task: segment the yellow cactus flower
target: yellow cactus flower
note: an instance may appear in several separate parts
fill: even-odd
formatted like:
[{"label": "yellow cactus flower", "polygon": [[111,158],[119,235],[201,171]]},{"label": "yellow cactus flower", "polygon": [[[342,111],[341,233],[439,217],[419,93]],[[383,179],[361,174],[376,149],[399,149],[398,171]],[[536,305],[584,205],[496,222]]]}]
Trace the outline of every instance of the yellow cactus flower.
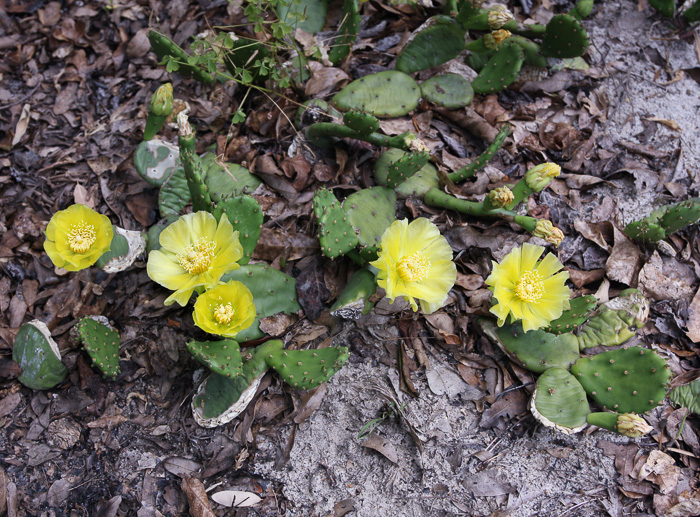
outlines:
[{"label": "yellow cactus flower", "polygon": [[619,433],[625,436],[633,438],[637,438],[650,433],[654,430],[644,419],[637,415],[632,413],[626,413],[618,415],[616,427]]},{"label": "yellow cactus flower", "polygon": [[44,249],[54,264],[69,271],[76,271],[84,269],[94,264],[105,252],[109,251],[113,235],[113,228],[109,218],[81,204],[75,204],[64,210],[60,211],[53,215],[46,228],[45,235]]},{"label": "yellow cactus flower", "polygon": [[238,232],[234,231],[227,217],[222,216],[218,224],[214,216],[204,210],[195,213],[184,215],[165,229],[159,236],[161,249],[150,252],[147,265],[148,276],[154,281],[175,292],[165,300],[165,306],[176,302],[182,306],[186,305],[195,288],[212,288],[218,285],[223,274],[239,268],[237,262],[244,253],[238,238]]},{"label": "yellow cactus flower", "polygon": [[436,226],[425,218],[419,218],[408,224],[407,220],[395,221],[384,233],[381,240],[381,249],[378,259],[370,264],[378,269],[378,285],[386,290],[386,295],[391,300],[402,295],[411,305],[414,311],[418,311],[417,298],[423,312],[429,314],[440,308],[445,300],[456,279],[456,271],[451,248]]},{"label": "yellow cactus flower", "polygon": [[194,306],[193,318],[196,325],[206,332],[231,338],[235,337],[239,332],[249,327],[253,322],[256,316],[256,310],[251,292],[243,283],[232,280],[225,284],[221,284],[213,289],[207,291],[198,297]]},{"label": "yellow cactus flower", "polygon": [[562,314],[563,310],[569,308],[570,289],[564,283],[569,276],[568,272],[560,272],[564,265],[550,252],[542,260],[538,260],[546,248],[524,242],[523,247],[512,250],[499,264],[494,261],[491,275],[486,279],[486,283],[493,292],[498,303],[489,310],[498,317],[498,326],[503,325],[510,314],[513,320],[522,320],[523,329],[527,332],[547,325]]}]

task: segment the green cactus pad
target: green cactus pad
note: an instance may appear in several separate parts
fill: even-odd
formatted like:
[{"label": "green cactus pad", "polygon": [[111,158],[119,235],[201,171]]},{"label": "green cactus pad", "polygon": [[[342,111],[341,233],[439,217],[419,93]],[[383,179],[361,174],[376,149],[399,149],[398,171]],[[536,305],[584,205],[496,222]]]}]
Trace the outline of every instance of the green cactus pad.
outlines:
[{"label": "green cactus pad", "polygon": [[103,268],[110,261],[125,256],[129,253],[129,243],[124,235],[115,231],[114,230],[112,240],[110,245],[110,249],[99,258],[95,264],[98,267]]},{"label": "green cactus pad", "polygon": [[158,203],[160,215],[165,218],[178,217],[189,201],[191,197],[184,168],[180,166],[174,170],[174,171],[164,184],[160,188],[158,196]]},{"label": "green cactus pad", "polygon": [[249,170],[237,164],[220,162],[214,153],[205,153],[201,158],[203,170],[202,178],[210,195],[213,202],[218,203],[226,199],[231,196],[236,196],[252,193],[262,182],[258,177],[250,173]]},{"label": "green cactus pad", "polygon": [[234,271],[225,274],[220,280],[225,283],[231,280],[240,281],[251,291],[256,309],[256,318],[252,325],[237,334],[236,339],[240,343],[260,338],[264,336],[263,332],[259,330],[259,319],[283,312],[287,314],[295,313],[301,309],[297,299],[295,279],[277,270],[266,265],[258,264],[251,265],[247,264]]},{"label": "green cactus pad", "polygon": [[418,84],[408,75],[402,72],[394,70],[389,70],[365,76],[350,83],[332,98],[332,102],[339,110],[346,111],[353,108],[370,113],[381,118],[399,117],[407,114],[418,106],[421,94]]},{"label": "green cactus pad", "polygon": [[278,6],[278,15],[280,20],[295,28],[299,28],[309,33],[313,34],[322,30],[324,26],[326,17],[327,5],[326,0],[291,0],[287,2],[280,2]]},{"label": "green cactus pad", "polygon": [[455,19],[444,15],[437,15],[429,18],[426,22],[412,37],[398,56],[395,69],[408,74],[427,69],[444,63],[458,56],[464,49],[465,44],[464,40],[465,30]]},{"label": "green cactus pad", "polygon": [[657,10],[661,14],[666,17],[673,18],[676,8],[676,0],[649,0],[649,4]]},{"label": "green cactus pad", "polygon": [[427,151],[421,151],[406,154],[391,164],[388,169],[387,180],[387,186],[392,189],[397,187],[410,178],[427,164],[430,158],[430,153]]},{"label": "green cactus pad", "polygon": [[343,204],[349,222],[353,228],[360,246],[360,254],[367,260],[376,260],[378,252],[381,246],[381,238],[387,228],[395,221],[396,201],[396,196],[393,190],[385,187],[375,187],[368,189],[363,189],[347,197]]},{"label": "green cactus pad", "polygon": [[229,422],[244,410],[253,398],[260,382],[268,367],[265,361],[265,355],[283,349],[283,343],[279,340],[271,340],[250,350],[243,351],[241,373],[236,377],[228,377],[224,375],[213,374],[202,384],[193,398],[191,405],[196,422],[205,427],[215,427]]},{"label": "green cactus pad", "polygon": [[134,165],[137,171],[145,181],[155,186],[160,186],[167,181],[167,180],[180,165],[179,150],[177,146],[157,139],[141,142],[134,153],[133,157]]},{"label": "green cactus pad", "polygon": [[276,370],[286,383],[293,387],[301,389],[312,389],[324,383],[343,366],[349,356],[348,348],[344,347],[330,347],[321,349],[305,350],[287,350],[271,352],[265,356],[266,363]]},{"label": "green cactus pad", "polygon": [[189,54],[168,37],[151,29],[147,35],[153,51],[161,61],[167,56],[173,58],[178,64],[178,72],[187,77],[193,77],[199,81],[209,84],[213,82],[212,76],[208,73],[188,63]]},{"label": "green cactus pad", "polygon": [[239,231],[239,240],[243,249],[243,256],[239,261],[240,264],[247,264],[249,261],[260,237],[264,216],[261,208],[255,198],[249,196],[241,195],[223,200],[216,205],[213,212],[218,221],[222,215],[226,215],[232,225],[234,231]]},{"label": "green cactus pad", "polygon": [[577,339],[569,333],[559,336],[540,330],[523,331],[520,323],[498,327],[491,320],[483,319],[478,322],[485,334],[519,364],[533,372],[540,373],[550,368],[555,367],[567,369],[572,364],[580,358]]},{"label": "green cactus pad", "polygon": [[204,182],[205,169],[201,158],[195,154],[195,136],[193,133],[179,136],[180,159],[184,169],[188,187],[192,201],[193,211],[213,211],[213,203],[209,192]]},{"label": "green cactus pad", "polygon": [[669,205],[664,208],[658,222],[668,236],[688,226],[697,222],[700,218],[700,198],[693,198],[673,205]]},{"label": "green cactus pad", "polygon": [[360,137],[368,136],[379,129],[380,125],[379,120],[372,115],[358,110],[350,110],[344,114],[343,119],[346,126],[357,132]]},{"label": "green cactus pad", "polygon": [[522,47],[516,43],[506,40],[489,60],[482,70],[472,83],[472,87],[476,93],[483,94],[495,93],[504,89],[516,80],[524,61],[524,55]]},{"label": "green cactus pad", "polygon": [[336,38],[333,41],[328,56],[329,60],[335,65],[344,59],[350,52],[351,48],[357,37],[361,19],[359,13],[359,4],[358,0],[344,0],[341,23],[338,29]]},{"label": "green cactus pad", "polygon": [[684,407],[697,414],[700,414],[700,379],[697,379],[688,384],[676,387],[671,390],[668,396],[669,400],[674,404]]},{"label": "green cactus pad", "polygon": [[[423,167],[407,180],[397,186],[394,190],[399,198],[406,198],[412,196],[421,197],[432,188],[439,188],[439,182],[435,166],[428,162]],[[374,167],[374,177],[378,184],[386,187],[389,168],[391,164],[407,154],[407,152],[396,148],[391,148],[384,152],[377,160]]]},{"label": "green cactus pad", "polygon": [[331,259],[342,255],[355,248],[359,242],[354,230],[348,220],[346,212],[330,190],[320,188],[315,194],[313,199],[314,211],[319,227],[319,240],[323,254]]},{"label": "green cactus pad", "polygon": [[571,367],[571,371],[583,386],[587,393],[604,408],[622,413],[643,413],[652,409],[662,402],[666,394],[666,384],[670,377],[670,371],[664,359],[654,352],[638,347],[630,347],[601,353],[591,357],[582,358]]},{"label": "green cactus pad", "polygon": [[545,331],[556,334],[560,334],[570,332],[577,328],[585,322],[593,312],[597,305],[597,299],[591,295],[577,297],[570,301],[570,309],[564,311],[560,317],[550,323],[550,325],[544,328]]},{"label": "green cactus pad", "polygon": [[622,292],[618,297],[603,304],[599,307],[598,312],[579,328],[577,335],[580,350],[600,346],[615,346],[623,343],[635,335],[635,330],[644,326],[649,314],[649,302],[635,289],[630,289]]},{"label": "green cactus pad", "polygon": [[579,20],[586,18],[590,15],[593,9],[594,4],[594,0],[579,0],[575,7],[569,12],[569,14]]},{"label": "green cactus pad", "polygon": [[92,365],[100,370],[104,376],[114,379],[120,373],[119,360],[119,352],[120,340],[119,335],[116,331],[92,317],[84,317],[76,325],[81,342],[84,348],[92,360]]},{"label": "green cactus pad", "polygon": [[234,378],[241,374],[242,370],[242,363],[241,354],[238,342],[232,339],[223,339],[225,340],[203,342],[192,340],[187,343],[187,348],[194,357],[213,372],[227,377]]},{"label": "green cactus pad", "polygon": [[427,100],[439,106],[449,109],[457,109],[466,106],[472,101],[474,94],[471,84],[468,80],[458,74],[449,73],[433,77],[420,84],[422,94]]},{"label": "green cactus pad", "polygon": [[578,20],[572,16],[564,14],[560,14],[553,17],[547,25],[545,34],[542,40],[541,49],[542,53],[545,57],[564,58],[571,58],[582,56],[585,52],[589,44],[588,37],[585,31]]},{"label": "green cactus pad", "polygon": [[481,72],[485,67],[488,63],[489,59],[494,55],[495,51],[491,51],[487,52],[471,52],[465,59],[466,64],[471,68],[477,72]]},{"label": "green cactus pad", "polygon": [[468,0],[461,1],[456,19],[465,29],[472,30],[489,30],[488,21],[488,10],[476,6],[482,2],[479,2]]},{"label": "green cactus pad", "polygon": [[366,269],[362,269],[355,272],[330,310],[330,315],[341,317],[345,319],[358,319],[363,315],[368,313],[374,304],[367,299],[376,292],[377,287],[375,274]]},{"label": "green cactus pad", "polygon": [[22,384],[32,389],[51,389],[66,378],[68,371],[61,361],[61,356],[57,345],[53,339],[47,326],[39,320],[34,320],[21,326],[17,333],[14,341],[12,358],[23,369],[18,379]]},{"label": "green cactus pad", "polygon": [[666,236],[665,230],[657,224],[649,221],[645,219],[641,221],[634,221],[630,223],[625,227],[624,232],[627,236],[633,239],[648,242],[657,242],[665,238]]},{"label": "green cactus pad", "polygon": [[519,45],[523,51],[525,60],[524,64],[535,67],[546,68],[548,64],[546,59],[542,54],[540,46],[531,40],[521,36],[513,35],[508,40]]},{"label": "green cactus pad", "polygon": [[533,414],[543,425],[554,428],[567,434],[575,433],[583,429],[586,424],[586,417],[591,411],[583,388],[576,378],[563,368],[550,368],[539,377],[530,404],[530,408]]}]

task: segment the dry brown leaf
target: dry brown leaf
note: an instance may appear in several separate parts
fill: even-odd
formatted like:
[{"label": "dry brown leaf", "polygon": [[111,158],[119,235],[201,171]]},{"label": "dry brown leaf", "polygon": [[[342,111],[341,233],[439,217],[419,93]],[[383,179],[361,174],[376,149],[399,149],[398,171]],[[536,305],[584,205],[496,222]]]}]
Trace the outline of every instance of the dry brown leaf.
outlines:
[{"label": "dry brown leaf", "polygon": [[0,465],[0,515],[4,515],[7,510],[8,486],[9,478],[8,480],[6,473]]},{"label": "dry brown leaf", "polygon": [[263,318],[260,321],[260,330],[272,336],[282,336],[292,324],[298,320],[295,314],[292,315],[281,313],[275,315]]},{"label": "dry brown leaf", "polygon": [[11,393],[0,400],[0,418],[8,415],[12,413],[22,400],[20,393]]},{"label": "dry brown leaf", "polygon": [[658,117],[647,117],[649,118],[645,118],[645,120],[660,123],[670,128],[675,130],[679,130],[681,129],[678,123],[672,120],[662,118]]},{"label": "dry brown leaf", "polygon": [[694,297],[688,309],[688,317],[687,322],[688,332],[686,333],[689,339],[694,343],[700,342],[700,287]]},{"label": "dry brown leaf", "polygon": [[690,300],[694,293],[692,286],[695,280],[695,273],[685,265],[672,258],[662,258],[656,250],[639,273],[639,290],[646,296],[658,300]]},{"label": "dry brown leaf", "polygon": [[225,490],[212,494],[212,500],[221,505],[229,507],[248,507],[253,506],[259,503],[262,499],[256,494],[251,492],[231,490]]},{"label": "dry brown leaf", "polygon": [[325,383],[312,390],[302,393],[301,396],[302,401],[298,409],[298,413],[294,418],[295,423],[299,424],[305,421],[319,406],[323,400],[328,386],[329,384]]},{"label": "dry brown leaf", "polygon": [[14,146],[19,143],[26,132],[31,118],[31,112],[29,104],[24,104],[18,121],[15,130],[15,134],[10,145]]},{"label": "dry brown leaf", "polygon": [[200,463],[187,458],[174,456],[164,459],[163,464],[165,470],[179,477],[189,477],[201,470],[202,466]]},{"label": "dry brown leaf", "polygon": [[497,469],[489,469],[467,476],[462,482],[463,486],[474,496],[480,497],[487,496],[498,496],[513,493],[517,490],[506,481],[502,481],[504,474]]},{"label": "dry brown leaf", "polygon": [[652,450],[639,472],[637,479],[642,480],[648,480],[659,486],[660,492],[663,494],[671,493],[678,483],[680,475],[680,468],[675,465],[674,459],[670,456],[658,450]]},{"label": "dry brown leaf", "polygon": [[189,505],[189,512],[191,517],[216,517],[210,505],[208,497],[206,493],[204,485],[197,479],[190,477],[186,477],[182,479],[181,488],[187,497]]},{"label": "dry brown leaf", "polygon": [[340,84],[349,81],[350,77],[341,69],[336,67],[326,67],[315,61],[309,61],[309,65],[311,76],[307,82],[305,88],[305,92],[306,98],[320,98],[336,90]]},{"label": "dry brown leaf", "polygon": [[367,439],[362,442],[362,446],[368,448],[375,450],[384,456],[392,462],[398,465],[398,455],[394,446],[386,439],[375,433],[371,433]]},{"label": "dry brown leaf", "polygon": [[303,234],[291,234],[282,230],[278,230],[263,228],[261,232],[261,236],[253,254],[253,258],[271,261],[281,256],[288,260],[298,260],[304,257],[318,253],[319,249],[319,244],[316,238],[309,237]]},{"label": "dry brown leaf", "polygon": [[129,421],[129,419],[122,415],[106,415],[86,424],[90,428],[104,428],[111,429],[117,425]]},{"label": "dry brown leaf", "polygon": [[614,238],[614,245],[611,254],[606,263],[606,272],[609,279],[625,284],[632,287],[636,287],[637,283],[637,277],[642,261],[641,253],[636,245],[625,235],[613,226]]}]

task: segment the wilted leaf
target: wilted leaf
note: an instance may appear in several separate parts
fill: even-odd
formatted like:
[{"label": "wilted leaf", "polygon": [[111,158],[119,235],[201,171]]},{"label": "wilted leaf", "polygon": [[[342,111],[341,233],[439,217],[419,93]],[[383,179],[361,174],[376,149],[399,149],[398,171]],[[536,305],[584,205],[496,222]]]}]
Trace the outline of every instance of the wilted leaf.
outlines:
[{"label": "wilted leaf", "polygon": [[254,493],[250,492],[230,490],[225,490],[212,494],[211,499],[218,504],[229,507],[247,507],[256,505],[261,501],[260,497]]},{"label": "wilted leaf", "polygon": [[375,450],[383,455],[393,463],[398,464],[398,455],[393,445],[386,439],[380,436],[375,433],[371,433],[367,439],[362,442],[362,447],[370,448]]},{"label": "wilted leaf", "polygon": [[466,399],[471,400],[480,398],[484,394],[479,390],[471,386],[464,381],[459,374],[444,366],[440,365],[436,365],[426,372],[427,381],[430,389],[435,395],[447,395],[450,400],[460,394],[464,394]]},{"label": "wilted leaf", "polygon": [[700,289],[698,289],[688,309],[688,317],[687,322],[688,332],[686,333],[689,339],[694,343],[700,342]]},{"label": "wilted leaf", "polygon": [[636,286],[636,277],[642,261],[639,249],[634,243],[621,232],[617,228],[613,227],[614,237],[614,245],[611,254],[606,263],[606,271],[609,279],[631,286]]},{"label": "wilted leaf", "polygon": [[12,141],[12,147],[19,143],[26,132],[30,121],[31,112],[29,104],[24,104],[21,112],[19,121],[17,123],[15,130],[15,134]]},{"label": "wilted leaf", "polygon": [[189,505],[189,512],[191,517],[216,517],[211,507],[203,484],[197,479],[189,477],[186,477],[182,479],[181,488],[187,497]]},{"label": "wilted leaf", "polygon": [[655,250],[652,256],[639,273],[639,289],[646,296],[659,300],[689,300],[693,295],[692,285],[695,280],[695,275],[687,266],[674,259],[661,257]]},{"label": "wilted leaf", "polygon": [[514,487],[508,483],[500,480],[501,474],[497,469],[489,469],[468,476],[461,482],[466,490],[476,497],[487,496],[498,496],[513,493],[516,491]]},{"label": "wilted leaf", "polygon": [[652,450],[639,472],[637,479],[642,480],[648,480],[659,486],[660,492],[663,494],[669,493],[675,488],[678,483],[680,474],[680,468],[675,465],[675,460],[670,456],[658,450]]},{"label": "wilted leaf", "polygon": [[528,398],[522,390],[515,390],[505,394],[494,402],[491,406],[482,413],[482,417],[479,425],[481,428],[488,429],[493,427],[497,427],[502,423],[500,419],[509,419],[527,411],[527,404]]},{"label": "wilted leaf", "polygon": [[164,460],[163,463],[165,470],[180,477],[189,477],[199,472],[202,466],[201,464],[190,459],[179,457],[169,457]]}]

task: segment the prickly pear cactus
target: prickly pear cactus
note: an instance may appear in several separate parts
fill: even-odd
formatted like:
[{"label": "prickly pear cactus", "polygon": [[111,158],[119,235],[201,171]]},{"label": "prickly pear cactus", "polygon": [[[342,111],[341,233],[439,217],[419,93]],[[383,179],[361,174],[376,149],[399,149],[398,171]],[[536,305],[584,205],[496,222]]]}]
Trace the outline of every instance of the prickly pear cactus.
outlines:
[{"label": "prickly pear cactus", "polygon": [[342,255],[355,248],[358,243],[358,239],[353,228],[348,220],[347,215],[341,204],[330,190],[322,189],[315,192],[313,201],[314,211],[319,227],[319,239],[323,254],[331,259]]},{"label": "prickly pear cactus", "polygon": [[278,15],[280,20],[292,26],[313,34],[323,29],[325,23],[327,7],[327,0],[293,0],[289,2],[281,2],[278,7]]},{"label": "prickly pear cactus", "polygon": [[147,243],[145,235],[139,231],[126,230],[115,226],[112,241],[110,246],[110,250],[101,256],[95,264],[108,274],[120,272],[125,270],[133,264],[138,257],[145,251]]},{"label": "prickly pear cactus", "polygon": [[410,178],[427,164],[430,158],[430,153],[427,151],[420,151],[406,154],[398,159],[389,166],[386,181],[388,187],[394,189]]},{"label": "prickly pear cactus", "polygon": [[550,325],[544,328],[545,331],[556,334],[571,332],[587,321],[595,309],[597,304],[597,299],[591,295],[577,297],[570,301],[570,309],[564,311],[560,317],[550,323]]},{"label": "prickly pear cactus", "polygon": [[420,84],[420,86],[423,97],[434,104],[449,109],[458,109],[468,105],[473,99],[474,95],[474,91],[470,82],[459,74],[448,73],[442,75],[434,76]]},{"label": "prickly pear cactus", "polygon": [[697,379],[688,384],[676,387],[671,390],[668,397],[671,402],[676,405],[687,408],[691,411],[697,414],[700,414],[700,379]]},{"label": "prickly pear cactus", "polygon": [[547,67],[547,60],[542,53],[539,45],[527,38],[513,34],[509,39],[510,42],[516,43],[522,48],[524,55],[524,64],[531,66],[545,68]]},{"label": "prickly pear cactus", "polygon": [[218,203],[233,195],[236,196],[246,194],[251,194],[262,182],[259,178],[250,173],[249,170],[237,164],[230,163],[226,163],[219,161],[214,153],[206,153],[201,157],[202,169],[202,179],[214,203]]},{"label": "prickly pear cactus", "polygon": [[330,347],[321,349],[305,350],[286,350],[271,352],[264,357],[270,367],[274,368],[288,385],[301,389],[312,389],[324,383],[343,366],[349,355],[348,349],[344,347]]},{"label": "prickly pear cactus", "polygon": [[34,320],[20,327],[14,341],[12,359],[20,365],[22,372],[18,379],[22,384],[32,389],[51,389],[66,378],[68,371],[61,361],[61,355],[57,345],[53,339],[47,326],[39,320]]},{"label": "prickly pear cactus", "polygon": [[268,368],[264,358],[267,354],[282,350],[284,344],[279,340],[270,340],[252,349],[246,350],[241,356],[242,360],[241,373],[235,377],[213,374],[202,383],[193,398],[191,404],[193,416],[198,424],[204,427],[213,428],[229,422],[238,416],[248,405],[254,397],[261,380]]},{"label": "prickly pear cactus", "polygon": [[194,357],[213,372],[219,375],[234,378],[241,374],[242,370],[242,363],[241,354],[238,342],[232,339],[223,339],[225,340],[203,342],[192,340],[187,343],[187,348]]},{"label": "prickly pear cactus", "polygon": [[652,242],[656,242],[665,238],[669,235],[697,222],[700,218],[700,198],[692,198],[685,201],[675,204],[666,205],[659,208],[643,219],[629,223],[624,230],[625,234],[634,239]]},{"label": "prickly pear cactus", "polygon": [[376,260],[378,252],[381,246],[381,238],[386,229],[395,221],[396,201],[396,196],[393,190],[383,187],[374,187],[369,189],[363,189],[348,196],[343,204],[349,222],[353,228],[359,243],[359,252],[367,261]]},{"label": "prickly pear cactus", "polygon": [[332,43],[328,56],[329,60],[335,65],[344,59],[350,52],[351,48],[357,37],[361,19],[359,13],[359,4],[358,0],[345,0],[343,4],[343,9],[341,23],[338,29],[336,38]]},{"label": "prickly pear cactus", "polygon": [[536,387],[530,402],[530,409],[536,419],[546,426],[554,428],[567,434],[572,434],[580,431],[586,426],[586,417],[591,411],[583,388],[576,378],[563,368],[549,368],[537,380]]},{"label": "prickly pear cactus", "polygon": [[93,317],[84,317],[78,322],[77,327],[79,337],[84,348],[92,360],[92,365],[100,370],[104,376],[113,379],[120,373],[119,360],[119,352],[120,340],[119,335],[115,330],[99,321]]},{"label": "prickly pear cactus", "polygon": [[162,217],[178,217],[191,198],[184,167],[178,166],[160,188],[158,198],[159,211]]},{"label": "prickly pear cactus", "polygon": [[542,40],[541,50],[543,55],[547,57],[562,58],[571,58],[582,56],[585,52],[589,43],[588,36],[578,20],[571,15],[561,14],[553,17],[547,25],[545,34]]},{"label": "prickly pear cactus", "polygon": [[379,129],[380,125],[379,120],[374,116],[368,113],[365,113],[359,110],[352,109],[346,112],[343,116],[343,120],[346,126],[357,132],[360,137],[368,136]]},{"label": "prickly pear cactus", "polygon": [[437,15],[428,19],[412,36],[397,58],[396,69],[407,74],[434,67],[457,57],[465,45],[464,41],[465,31],[461,24],[451,17],[443,15]]},{"label": "prickly pear cactus", "polygon": [[294,119],[295,127],[298,129],[305,126],[320,122],[332,122],[341,119],[343,115],[331,105],[324,100],[320,99],[309,99],[299,106]]},{"label": "prickly pear cactus", "polygon": [[177,63],[177,71],[183,75],[189,77],[193,77],[199,81],[209,84],[213,83],[213,78],[209,73],[189,64],[188,63],[189,54],[168,37],[151,29],[148,34],[148,38],[151,45],[151,48],[161,61],[168,56]]},{"label": "prickly pear cactus", "polygon": [[524,62],[524,53],[522,47],[516,43],[506,40],[489,60],[479,74],[472,83],[472,87],[476,93],[483,94],[496,93],[504,89],[516,80]]},{"label": "prickly pear cactus", "polygon": [[256,318],[251,326],[243,330],[236,335],[236,340],[241,343],[263,337],[264,333],[259,328],[259,319],[283,312],[287,314],[295,313],[302,308],[297,301],[296,283],[295,279],[277,270],[266,265],[256,264],[252,265],[247,264],[234,271],[227,273],[222,277],[221,282],[232,280],[240,281],[251,291],[256,309]]},{"label": "prickly pear cactus", "polygon": [[622,413],[643,413],[652,409],[661,403],[666,395],[666,385],[670,377],[670,371],[664,359],[653,351],[637,347],[630,347],[601,353],[595,356],[581,358],[571,368],[572,373],[592,398],[605,409],[613,410]]},{"label": "prickly pear cactus", "polygon": [[226,216],[232,224],[233,230],[239,232],[239,240],[243,249],[243,255],[239,262],[241,264],[247,264],[249,261],[260,237],[264,216],[261,208],[257,201],[252,197],[244,195],[240,195],[223,200],[215,205],[213,213],[218,221],[222,216]]},{"label": "prickly pear cactus", "polygon": [[375,275],[367,269],[362,269],[355,272],[341,294],[333,305],[330,310],[330,315],[348,319],[358,320],[362,315],[369,313],[374,304],[369,301],[369,297],[375,293],[377,288],[376,279]]},{"label": "prickly pear cactus", "polygon": [[579,328],[577,334],[580,350],[600,346],[615,346],[623,343],[635,335],[635,330],[644,326],[649,314],[649,302],[635,289],[629,289],[620,293],[618,297],[603,304],[598,308],[598,312]]},{"label": "prickly pear cactus", "polygon": [[343,111],[351,109],[356,109],[370,113],[377,117],[384,118],[399,117],[407,114],[418,106],[421,94],[419,85],[408,75],[402,72],[394,70],[389,70],[365,76],[350,83],[333,97],[332,102],[337,108]]},{"label": "prickly pear cactus", "polygon": [[[439,181],[437,175],[437,169],[432,164],[428,162],[423,167],[407,180],[397,186],[394,190],[399,198],[405,198],[411,196],[421,197],[432,188],[439,188]],[[400,158],[408,153],[399,149],[391,148],[384,152],[377,160],[374,167],[374,175],[375,179],[379,185],[386,186],[390,166]]]},{"label": "prickly pear cactus", "polygon": [[133,159],[135,168],[144,180],[153,185],[160,187],[174,172],[180,165],[179,150],[176,145],[161,140],[156,139],[141,142],[134,153]]},{"label": "prickly pear cactus", "polygon": [[578,343],[575,337],[570,334],[563,334],[559,336],[540,330],[532,330],[525,333],[520,324],[505,325],[498,328],[492,320],[483,319],[478,322],[485,334],[519,364],[530,371],[541,373],[551,368],[555,367],[567,369],[580,358]]}]

